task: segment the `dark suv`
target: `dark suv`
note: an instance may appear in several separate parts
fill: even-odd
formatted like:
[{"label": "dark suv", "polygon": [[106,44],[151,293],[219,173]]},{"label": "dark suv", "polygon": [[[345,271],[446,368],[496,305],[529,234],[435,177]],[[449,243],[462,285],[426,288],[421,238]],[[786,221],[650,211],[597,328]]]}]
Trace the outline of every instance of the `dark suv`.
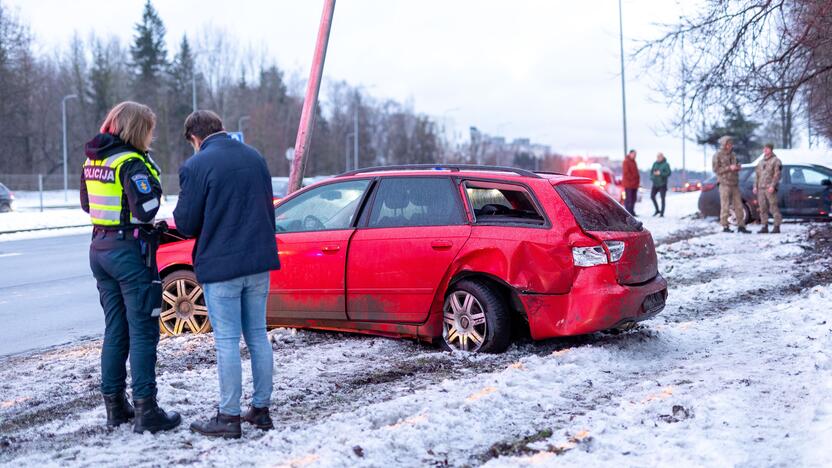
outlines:
[{"label": "dark suv", "polygon": [[[783,164],[780,184],[778,188],[778,204],[784,218],[819,219],[832,219],[832,169],[823,166],[811,164]],[[759,218],[757,199],[753,192],[756,177],[754,165],[743,165],[739,174],[740,188],[744,206],[742,215],[748,223]],[[719,216],[720,206],[718,186],[715,175],[703,183],[698,205],[701,213],[706,216]],[[731,210],[731,223],[735,221],[733,210]]]}]

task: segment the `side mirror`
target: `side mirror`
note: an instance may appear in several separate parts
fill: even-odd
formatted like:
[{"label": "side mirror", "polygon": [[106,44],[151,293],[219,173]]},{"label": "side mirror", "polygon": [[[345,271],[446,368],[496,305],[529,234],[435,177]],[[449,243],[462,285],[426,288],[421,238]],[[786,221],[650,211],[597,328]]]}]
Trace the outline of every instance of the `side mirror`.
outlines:
[{"label": "side mirror", "polygon": [[827,186],[827,187],[832,186],[832,179],[827,179],[829,178],[825,179],[821,182],[822,185]]}]

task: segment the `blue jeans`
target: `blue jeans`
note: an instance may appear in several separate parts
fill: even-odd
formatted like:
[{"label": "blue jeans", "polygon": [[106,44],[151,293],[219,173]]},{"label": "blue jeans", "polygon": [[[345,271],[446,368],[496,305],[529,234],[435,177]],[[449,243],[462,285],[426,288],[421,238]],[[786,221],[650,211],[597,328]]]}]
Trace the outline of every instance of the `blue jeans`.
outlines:
[{"label": "blue jeans", "polygon": [[214,333],[218,370],[220,393],[219,411],[224,414],[235,416],[240,415],[240,402],[242,391],[242,375],[239,345],[241,332],[245,340],[250,354],[254,389],[252,405],[259,408],[269,407],[273,385],[273,351],[266,333],[266,303],[269,286],[269,272],[235,278],[231,280],[204,284],[203,288],[209,316]]}]

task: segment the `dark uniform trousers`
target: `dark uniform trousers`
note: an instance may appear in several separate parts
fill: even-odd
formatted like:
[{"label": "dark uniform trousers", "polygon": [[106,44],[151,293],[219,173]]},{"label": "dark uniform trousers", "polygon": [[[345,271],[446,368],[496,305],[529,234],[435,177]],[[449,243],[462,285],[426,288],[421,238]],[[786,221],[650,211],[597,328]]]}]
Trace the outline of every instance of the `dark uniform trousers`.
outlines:
[{"label": "dark uniform trousers", "polygon": [[145,262],[139,240],[134,238],[132,230],[118,231],[105,231],[95,230],[90,249],[90,264],[100,295],[100,302],[104,310],[106,326],[101,358],[102,378],[101,389],[103,394],[112,394],[124,391],[126,384],[126,362],[129,355],[132,381],[133,399],[142,399],[156,395],[155,367],[156,363],[156,349],[159,339],[158,317],[151,316],[153,307],[152,290],[153,274]]}]

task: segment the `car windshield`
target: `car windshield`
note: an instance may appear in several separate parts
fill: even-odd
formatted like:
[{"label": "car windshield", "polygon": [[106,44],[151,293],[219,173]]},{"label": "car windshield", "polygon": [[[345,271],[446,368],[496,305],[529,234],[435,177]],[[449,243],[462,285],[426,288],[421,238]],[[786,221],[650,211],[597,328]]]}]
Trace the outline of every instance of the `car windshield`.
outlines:
[{"label": "car windshield", "polygon": [[564,200],[579,224],[586,231],[602,231],[637,232],[642,230],[642,224],[633,217],[618,203],[609,196],[605,191],[593,184],[583,183],[566,183],[554,187]]},{"label": "car windshield", "polygon": [[330,184],[311,189],[304,193],[278,206],[275,211],[276,219],[276,231],[283,232],[319,231],[323,230],[344,229],[350,228],[361,197],[369,184],[369,180],[356,180]]},{"label": "car windshield", "polygon": [[281,198],[286,196],[288,189],[288,181],[272,179],[273,196],[277,198]]}]

